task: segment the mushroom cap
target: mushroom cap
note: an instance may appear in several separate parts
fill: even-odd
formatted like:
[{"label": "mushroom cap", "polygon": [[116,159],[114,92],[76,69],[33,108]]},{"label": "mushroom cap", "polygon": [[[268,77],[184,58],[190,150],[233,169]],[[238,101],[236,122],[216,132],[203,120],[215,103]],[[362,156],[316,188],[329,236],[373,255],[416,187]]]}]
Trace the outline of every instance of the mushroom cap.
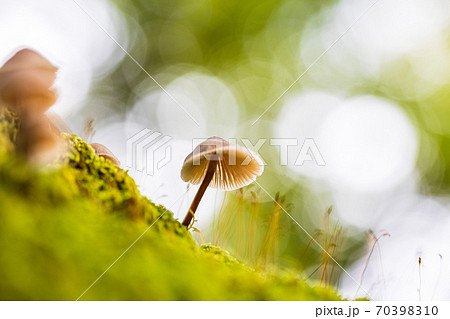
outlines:
[{"label": "mushroom cap", "polygon": [[56,78],[56,71],[59,70],[40,54],[30,49],[24,49],[19,51],[0,68],[0,98],[10,107],[18,109],[21,111],[25,108],[32,108],[30,111],[44,112],[52,105],[56,102],[57,95],[51,88]]},{"label": "mushroom cap", "polygon": [[91,143],[90,145],[94,150],[95,154],[98,156],[108,160],[112,162],[114,165],[119,166],[120,164],[120,162],[110,150],[105,146],[101,144],[97,143]]},{"label": "mushroom cap", "polygon": [[185,159],[181,171],[181,177],[183,181],[196,185],[201,183],[205,176],[210,158],[218,161],[213,177],[209,185],[211,187],[226,190],[234,190],[248,185],[255,181],[257,176],[262,175],[264,168],[264,163],[258,155],[251,151],[238,145],[231,144],[219,137],[211,137],[197,146]]}]

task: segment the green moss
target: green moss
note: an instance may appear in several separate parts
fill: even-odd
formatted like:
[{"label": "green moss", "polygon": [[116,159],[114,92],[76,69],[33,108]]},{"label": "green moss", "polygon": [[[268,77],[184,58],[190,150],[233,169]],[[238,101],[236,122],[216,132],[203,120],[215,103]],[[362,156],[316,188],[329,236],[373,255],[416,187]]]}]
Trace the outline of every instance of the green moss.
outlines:
[{"label": "green moss", "polygon": [[0,152],[5,153],[10,152],[14,150],[14,145],[12,141],[16,139],[18,128],[18,119],[13,113],[9,111],[5,108],[0,107]]},{"label": "green moss", "polygon": [[290,275],[269,277],[242,264],[225,251],[210,245],[197,246],[191,236],[170,212],[140,194],[133,179],[122,169],[95,155],[92,148],[77,136],[63,134],[62,139],[66,147],[63,155],[48,167],[38,169],[16,154],[13,148],[20,122],[14,115],[3,109],[0,114],[0,241],[2,245],[0,252],[0,300],[75,300],[113,263],[122,256],[80,299],[88,300],[339,300],[333,290],[309,287],[300,277]]}]

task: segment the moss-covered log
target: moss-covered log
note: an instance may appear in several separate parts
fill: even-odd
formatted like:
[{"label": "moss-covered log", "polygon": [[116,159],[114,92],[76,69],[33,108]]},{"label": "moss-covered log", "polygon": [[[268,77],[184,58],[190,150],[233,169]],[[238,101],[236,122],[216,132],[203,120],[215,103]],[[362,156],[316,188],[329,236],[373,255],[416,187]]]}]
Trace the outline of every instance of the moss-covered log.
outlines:
[{"label": "moss-covered log", "polygon": [[45,167],[33,165],[15,151],[15,140],[21,123],[11,112],[0,108],[0,300],[75,300],[140,236],[145,233],[83,296],[81,300],[339,300],[337,294],[329,289],[309,287],[299,275],[269,276],[258,272],[240,263],[226,252],[210,245],[198,247],[189,233],[164,207],[156,205],[140,194],[133,179],[125,171],[106,160],[95,155],[93,149],[77,136],[63,134],[64,153],[53,163]]}]

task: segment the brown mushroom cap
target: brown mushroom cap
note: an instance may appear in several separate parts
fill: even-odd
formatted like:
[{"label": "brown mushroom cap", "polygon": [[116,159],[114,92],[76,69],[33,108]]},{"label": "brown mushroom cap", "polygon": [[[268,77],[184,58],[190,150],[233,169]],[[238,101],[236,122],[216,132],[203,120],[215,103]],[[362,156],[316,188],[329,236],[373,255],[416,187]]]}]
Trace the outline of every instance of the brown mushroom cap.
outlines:
[{"label": "brown mushroom cap", "polygon": [[95,154],[98,156],[108,160],[112,162],[114,165],[119,166],[120,164],[120,162],[109,149],[105,146],[101,144],[97,143],[93,143],[89,145],[94,149]]},{"label": "brown mushroom cap", "polygon": [[56,78],[56,72],[58,69],[42,56],[38,53],[29,49],[23,49],[18,52],[3,65],[0,69],[0,98],[10,107],[22,111],[26,108],[31,108],[31,111],[44,112],[52,105],[56,102],[57,95],[51,88]]},{"label": "brown mushroom cap", "polygon": [[208,167],[209,159],[217,160],[218,162],[214,175],[209,186],[215,188],[226,190],[235,190],[250,184],[259,176],[263,173],[264,167],[263,162],[259,156],[247,149],[234,144],[231,144],[219,137],[211,137],[197,146],[192,153],[188,155],[184,161],[181,173],[181,177],[183,181],[196,185],[201,183],[205,176]]}]

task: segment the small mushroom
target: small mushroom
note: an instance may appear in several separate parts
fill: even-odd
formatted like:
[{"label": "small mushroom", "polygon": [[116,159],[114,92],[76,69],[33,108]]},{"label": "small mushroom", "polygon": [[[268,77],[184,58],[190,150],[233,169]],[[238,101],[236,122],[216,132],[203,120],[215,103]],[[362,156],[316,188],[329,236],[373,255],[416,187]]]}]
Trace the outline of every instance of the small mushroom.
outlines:
[{"label": "small mushroom", "polygon": [[229,191],[238,189],[248,185],[255,181],[257,176],[262,175],[264,168],[263,163],[259,156],[249,150],[234,144],[231,144],[219,137],[211,137],[197,146],[192,153],[188,155],[184,161],[181,172],[181,177],[183,181],[196,185],[201,184],[183,221],[182,224],[188,228],[202,197],[208,186],[215,188]]},{"label": "small mushroom", "polygon": [[110,161],[112,163],[117,166],[120,166],[120,162],[110,150],[105,146],[101,144],[97,143],[93,143],[89,145],[93,148],[96,155]]},{"label": "small mushroom", "polygon": [[52,105],[56,102],[57,95],[51,88],[56,78],[56,72],[58,69],[42,56],[38,53],[29,49],[23,49],[19,51],[0,68],[0,98],[8,107],[20,113],[25,112],[36,112],[43,113]]}]

